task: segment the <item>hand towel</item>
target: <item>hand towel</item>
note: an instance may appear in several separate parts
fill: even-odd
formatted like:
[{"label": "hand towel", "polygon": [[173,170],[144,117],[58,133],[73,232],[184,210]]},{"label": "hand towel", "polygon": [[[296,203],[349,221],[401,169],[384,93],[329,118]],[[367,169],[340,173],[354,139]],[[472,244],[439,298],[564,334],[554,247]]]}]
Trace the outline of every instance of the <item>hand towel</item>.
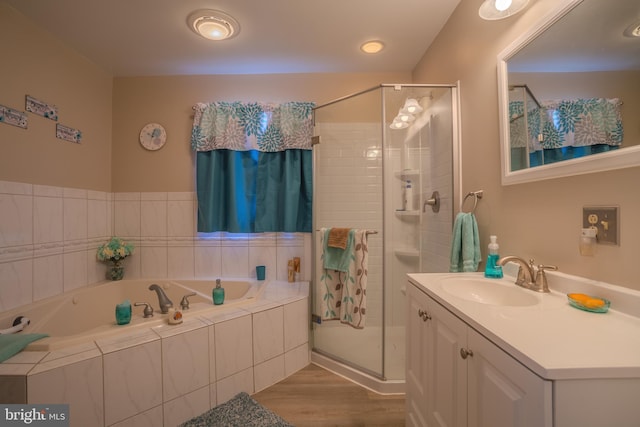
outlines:
[{"label": "hand towel", "polygon": [[350,229],[348,228],[331,228],[329,233],[328,244],[329,247],[338,248],[345,250],[348,242],[349,233]]},{"label": "hand towel", "polygon": [[354,230],[349,230],[346,246],[344,250],[339,248],[328,246],[329,236],[332,229],[326,229],[322,228],[321,232],[323,236],[323,262],[324,268],[344,272],[348,271],[352,255],[353,257]]},{"label": "hand towel", "polygon": [[[321,316],[322,320],[337,320],[358,329],[364,328],[366,316],[366,292],[368,269],[368,247],[366,230],[353,230],[353,243],[349,258],[349,268],[344,272],[325,268],[322,273],[317,290],[320,303]],[[323,233],[322,236],[324,245],[329,234]]]},{"label": "hand towel", "polygon": [[454,223],[451,250],[451,255],[450,272],[473,272],[477,271],[481,256],[477,223],[475,216],[471,213],[459,212]]},{"label": "hand towel", "polygon": [[36,340],[47,337],[47,334],[28,334],[17,333],[13,334],[0,334],[0,363],[10,358],[21,351],[30,343]]}]

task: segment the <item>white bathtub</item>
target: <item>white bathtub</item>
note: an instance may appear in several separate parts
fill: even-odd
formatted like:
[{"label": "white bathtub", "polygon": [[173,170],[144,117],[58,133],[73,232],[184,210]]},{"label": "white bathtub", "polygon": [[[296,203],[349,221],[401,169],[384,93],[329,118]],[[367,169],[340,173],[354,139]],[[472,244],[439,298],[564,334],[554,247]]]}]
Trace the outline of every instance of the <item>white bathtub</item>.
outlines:
[{"label": "white bathtub", "polygon": [[[215,285],[215,280],[140,279],[105,282],[83,288],[6,312],[0,314],[0,329],[9,328],[16,317],[25,316],[32,322],[24,329],[24,333],[45,333],[50,336],[30,344],[26,350],[37,350],[46,351],[97,339],[117,333],[127,334],[140,327],[151,327],[167,322],[168,314],[161,313],[156,292],[148,289],[151,284],[159,284],[172,301],[174,308],[179,309],[182,298],[188,294],[197,293],[189,298],[190,308],[184,312],[186,316],[220,308],[248,304],[260,294],[266,283],[248,279],[222,279],[222,286],[225,290],[225,302],[220,306],[213,305],[211,292]],[[115,321],[115,306],[128,299],[132,305],[136,302],[148,302],[154,308],[154,317],[143,318],[144,306],[134,307],[131,322],[126,325],[117,325]]]}]

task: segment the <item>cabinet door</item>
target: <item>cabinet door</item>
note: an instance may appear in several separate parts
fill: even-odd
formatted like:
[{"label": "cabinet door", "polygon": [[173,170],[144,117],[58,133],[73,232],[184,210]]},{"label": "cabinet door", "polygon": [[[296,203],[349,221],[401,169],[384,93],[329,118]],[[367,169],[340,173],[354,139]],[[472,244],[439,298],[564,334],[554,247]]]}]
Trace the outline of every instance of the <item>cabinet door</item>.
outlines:
[{"label": "cabinet door", "polygon": [[552,427],[552,382],[543,380],[474,330],[469,327],[468,338],[468,345],[474,356],[466,358],[469,364],[468,381],[468,396],[469,402],[468,427]]},{"label": "cabinet door", "polygon": [[427,377],[427,422],[430,427],[462,427],[467,425],[467,362],[460,357],[460,350],[466,347],[468,326],[437,302],[430,300],[430,319],[431,337],[427,351],[428,366]]},{"label": "cabinet door", "polygon": [[409,282],[407,289],[407,316],[406,323],[407,327],[406,340],[406,423],[407,427],[427,427],[427,399],[426,395],[428,380],[427,358],[431,331],[429,327],[428,296]]}]

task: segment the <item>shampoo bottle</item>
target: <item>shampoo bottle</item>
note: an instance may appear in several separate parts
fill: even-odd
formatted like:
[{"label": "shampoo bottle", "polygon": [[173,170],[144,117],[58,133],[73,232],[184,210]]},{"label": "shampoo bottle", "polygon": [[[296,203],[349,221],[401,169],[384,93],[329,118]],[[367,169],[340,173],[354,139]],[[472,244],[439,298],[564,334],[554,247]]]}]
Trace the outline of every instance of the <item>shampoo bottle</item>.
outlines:
[{"label": "shampoo bottle", "polygon": [[405,186],[404,196],[405,198],[404,205],[404,209],[409,211],[414,210],[413,199],[413,191],[412,182],[411,180],[407,180]]},{"label": "shampoo bottle", "polygon": [[490,238],[490,242],[488,246],[489,253],[487,259],[484,276],[488,278],[502,278],[503,276],[502,267],[496,264],[499,258],[499,246],[497,242],[497,236],[493,235]]},{"label": "shampoo bottle", "polygon": [[212,292],[213,301],[214,305],[219,305],[223,304],[225,295],[224,288],[221,287],[221,281],[220,279],[216,279],[216,285]]}]

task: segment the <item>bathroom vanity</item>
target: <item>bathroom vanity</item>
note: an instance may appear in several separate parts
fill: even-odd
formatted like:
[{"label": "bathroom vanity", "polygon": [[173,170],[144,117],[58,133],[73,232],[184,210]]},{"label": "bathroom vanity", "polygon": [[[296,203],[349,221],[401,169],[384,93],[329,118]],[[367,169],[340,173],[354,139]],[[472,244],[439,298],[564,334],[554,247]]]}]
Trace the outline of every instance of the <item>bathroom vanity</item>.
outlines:
[{"label": "bathroom vanity", "polygon": [[[507,276],[503,279],[485,279],[481,273],[410,274],[407,298],[406,426],[565,427],[638,426],[640,421],[640,292],[550,271],[547,275],[551,293],[540,293],[515,286],[513,277]],[[591,313],[571,307],[565,295],[570,292],[580,292],[603,297],[611,301],[611,309],[606,313]]]}]

